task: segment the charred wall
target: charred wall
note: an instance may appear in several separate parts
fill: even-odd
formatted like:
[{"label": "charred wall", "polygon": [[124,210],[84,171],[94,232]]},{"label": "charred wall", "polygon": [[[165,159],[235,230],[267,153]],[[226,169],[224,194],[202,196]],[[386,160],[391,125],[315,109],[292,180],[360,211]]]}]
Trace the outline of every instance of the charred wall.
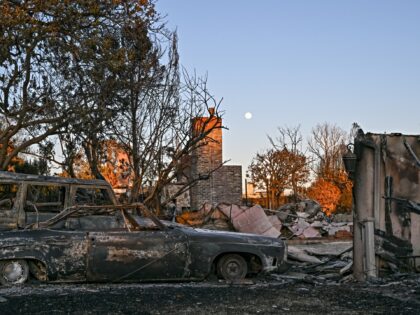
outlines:
[{"label": "charred wall", "polygon": [[357,165],[354,177],[354,197],[355,201],[354,222],[354,275],[359,280],[364,280],[370,276],[374,277],[380,275],[381,268],[402,269],[418,269],[420,261],[413,258],[420,254],[420,136],[396,134],[364,134],[360,131],[355,140],[355,152],[357,156]]}]

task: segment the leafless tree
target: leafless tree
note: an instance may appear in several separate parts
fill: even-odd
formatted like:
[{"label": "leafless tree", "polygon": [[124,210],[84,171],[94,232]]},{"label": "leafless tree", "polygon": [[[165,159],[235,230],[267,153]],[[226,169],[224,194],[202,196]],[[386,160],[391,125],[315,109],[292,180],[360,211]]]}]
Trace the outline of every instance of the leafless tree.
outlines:
[{"label": "leafless tree", "polygon": [[318,124],[313,130],[312,128],[312,134],[308,141],[308,147],[310,152],[314,155],[315,163],[315,171],[320,177],[327,178],[333,178],[342,168],[342,154],[346,148],[347,134],[344,130],[335,125],[327,123]]},{"label": "leafless tree", "polygon": [[297,126],[293,127],[286,126],[284,127],[277,127],[278,134],[275,138],[268,136],[269,141],[274,148],[278,150],[286,149],[291,152],[296,153],[303,153],[302,143],[303,145],[303,138],[300,129],[300,125]]},{"label": "leafless tree", "polygon": [[[217,108],[213,115],[219,117],[220,113],[217,109],[220,104],[208,91],[206,79],[189,75],[185,70],[181,78],[179,71],[177,44],[177,37],[175,33],[171,35],[171,44],[168,57],[168,62],[165,66],[148,69],[145,73],[145,67],[137,65],[134,59],[131,64],[131,69],[127,72],[125,97],[120,100],[128,103],[126,109],[117,114],[113,126],[112,134],[122,146],[129,156],[132,175],[131,201],[136,200],[141,197],[145,203],[158,211],[162,201],[160,197],[165,186],[175,181],[177,175],[190,166],[189,156],[197,146],[202,145],[201,140],[205,139],[213,129],[223,127],[218,125],[211,125],[211,119],[198,131],[193,132],[192,127],[193,119],[204,115],[211,106]],[[188,178],[181,190],[192,185],[198,178]]]},{"label": "leafless tree", "polygon": [[274,149],[279,150],[285,150],[289,152],[287,161],[290,185],[293,191],[293,196],[296,202],[302,185],[307,181],[309,174],[309,164],[310,162],[306,154],[303,150],[303,138],[300,129],[300,125],[293,127],[278,127],[278,135],[274,138],[267,136]]}]

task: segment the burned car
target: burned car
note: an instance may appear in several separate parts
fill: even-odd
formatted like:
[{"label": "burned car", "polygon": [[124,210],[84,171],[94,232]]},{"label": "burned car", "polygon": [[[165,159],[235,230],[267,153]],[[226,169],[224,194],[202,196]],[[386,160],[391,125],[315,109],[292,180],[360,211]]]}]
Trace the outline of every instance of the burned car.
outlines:
[{"label": "burned car", "polygon": [[111,204],[107,205],[71,205],[55,215],[45,220],[28,223],[24,227],[0,232],[0,283],[8,285],[22,284],[32,277],[40,281],[55,282],[89,282],[160,281],[203,280],[214,273],[227,280],[234,281],[244,279],[247,275],[276,270],[285,258],[285,243],[278,239],[248,234],[203,230],[162,222],[149,211],[144,205],[139,203],[128,205]]}]

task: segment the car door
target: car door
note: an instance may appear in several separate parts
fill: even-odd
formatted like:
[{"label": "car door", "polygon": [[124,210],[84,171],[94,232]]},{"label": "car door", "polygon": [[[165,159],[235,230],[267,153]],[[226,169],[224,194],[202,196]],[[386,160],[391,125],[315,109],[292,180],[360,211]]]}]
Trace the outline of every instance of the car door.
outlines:
[{"label": "car door", "polygon": [[56,230],[50,229],[52,230],[44,230],[34,231],[43,234],[40,238],[43,240],[43,244],[47,253],[46,258],[52,273],[50,281],[86,281],[86,269],[88,246],[88,239],[86,233],[82,231],[71,231],[64,229]]},{"label": "car door", "polygon": [[92,231],[88,233],[89,238],[88,257],[88,270],[87,275],[88,281],[113,281],[117,282],[126,281],[142,281],[183,279],[189,276],[187,269],[187,264],[189,260],[188,244],[186,235],[177,229],[168,228],[164,230],[153,229],[140,231],[129,231],[125,230],[117,231]]}]

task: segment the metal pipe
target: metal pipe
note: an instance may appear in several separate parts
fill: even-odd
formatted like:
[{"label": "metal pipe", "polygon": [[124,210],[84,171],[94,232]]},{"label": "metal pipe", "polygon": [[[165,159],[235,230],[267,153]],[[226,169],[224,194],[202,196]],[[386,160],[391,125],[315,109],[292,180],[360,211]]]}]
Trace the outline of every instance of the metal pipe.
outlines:
[{"label": "metal pipe", "polygon": [[371,217],[365,219],[363,223],[364,225],[364,230],[365,256],[365,260],[364,258],[365,263],[364,270],[367,277],[373,278],[377,278],[377,267],[375,258],[374,229],[374,223],[375,219]]},{"label": "metal pipe", "polygon": [[374,164],[374,189],[373,194],[374,194],[373,198],[374,202],[374,220],[375,224],[374,228],[377,229],[381,228],[380,227],[380,205],[381,199],[380,188],[381,184],[380,180],[381,170],[381,165],[380,150],[378,146],[379,145],[375,145],[374,150],[374,157],[375,155]]}]

